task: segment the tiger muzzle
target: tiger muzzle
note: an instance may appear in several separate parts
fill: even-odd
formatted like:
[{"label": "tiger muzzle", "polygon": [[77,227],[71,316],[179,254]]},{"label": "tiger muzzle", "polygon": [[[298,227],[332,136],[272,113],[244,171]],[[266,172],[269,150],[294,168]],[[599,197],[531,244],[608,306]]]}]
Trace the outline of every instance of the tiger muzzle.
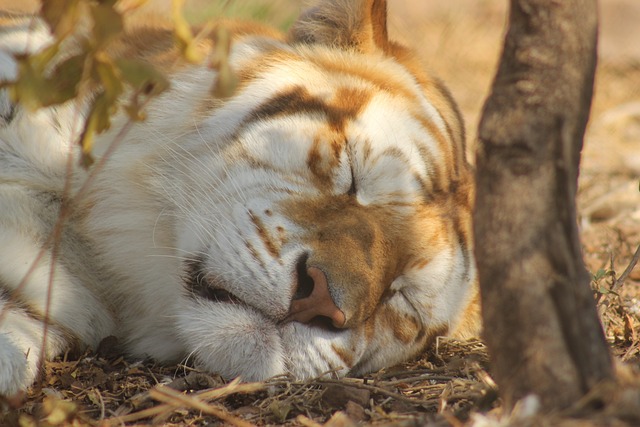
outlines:
[{"label": "tiger muzzle", "polygon": [[320,319],[328,319],[333,327],[338,328],[344,328],[346,321],[346,316],[337,306],[333,300],[329,291],[329,286],[327,278],[324,272],[320,269],[316,267],[310,267],[306,269],[305,275],[298,273],[299,286],[310,284],[312,289],[310,295],[292,301],[289,314],[284,322],[295,321],[307,324]]},{"label": "tiger muzzle", "polygon": [[388,226],[396,220],[385,215],[376,207],[361,206],[353,196],[343,195],[308,201],[290,202],[282,207],[291,220],[307,231],[302,237],[300,243],[307,249],[297,262],[296,287],[286,320],[341,329],[357,328],[364,324],[376,309],[393,280],[398,276],[400,253],[402,239],[398,235],[399,227]]}]

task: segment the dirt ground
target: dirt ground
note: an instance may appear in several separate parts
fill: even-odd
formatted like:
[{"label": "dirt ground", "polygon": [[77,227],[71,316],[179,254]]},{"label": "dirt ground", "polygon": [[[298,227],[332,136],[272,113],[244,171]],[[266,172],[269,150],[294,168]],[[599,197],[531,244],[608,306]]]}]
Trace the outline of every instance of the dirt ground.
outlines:
[{"label": "dirt ground", "polygon": [[[5,411],[0,417],[0,425],[41,426],[95,426],[150,425],[193,426],[226,425],[263,425],[348,426],[358,424],[393,425],[469,426],[590,425],[607,426],[640,425],[640,391],[603,389],[564,413],[531,415],[532,402],[524,403],[511,415],[502,414],[495,384],[491,378],[486,350],[480,341],[461,342],[439,340],[437,347],[426,352],[419,360],[362,378],[300,382],[284,377],[257,384],[225,383],[216,376],[199,373],[186,366],[159,367],[150,362],[128,362],[112,352],[113,344],[106,342],[96,354],[72,355],[46,365],[47,375],[40,387],[31,390],[22,409]],[[640,240],[640,0],[601,0],[601,33],[595,97],[583,155],[578,202],[585,260],[589,271],[594,275],[594,289],[599,290],[598,305],[609,342],[618,359],[636,367],[640,359],[640,266],[612,288],[632,259]],[[390,0],[391,36],[417,48],[427,65],[449,85],[466,118],[471,159],[480,111],[488,92],[500,51],[506,16],[507,0],[464,0],[448,1]],[[277,0],[278,23],[286,23],[299,7],[298,1]],[[616,410],[590,415],[587,404],[595,399],[604,404],[612,399],[621,402]],[[591,418],[590,423],[569,420],[573,415]]]}]

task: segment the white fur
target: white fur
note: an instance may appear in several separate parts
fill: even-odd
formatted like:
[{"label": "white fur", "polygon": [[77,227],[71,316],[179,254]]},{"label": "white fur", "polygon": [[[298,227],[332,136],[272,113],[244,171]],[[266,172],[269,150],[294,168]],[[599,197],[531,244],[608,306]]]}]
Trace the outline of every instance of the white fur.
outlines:
[{"label": "white fur", "polygon": [[[311,249],[304,244],[304,230],[294,223],[282,206],[287,199],[320,197],[320,191],[309,184],[312,177],[305,162],[314,136],[327,128],[323,118],[310,115],[277,116],[237,128],[252,111],[273,96],[295,86],[304,86],[312,96],[329,100],[341,86],[360,87],[376,94],[346,130],[352,157],[342,151],[331,194],[341,195],[350,188],[352,169],[359,189],[357,201],[364,207],[383,207],[392,202],[405,203],[394,212],[410,221],[417,211],[411,204],[423,197],[416,176],[429,184],[429,167],[416,154],[420,145],[439,163],[444,155],[399,97],[376,89],[364,79],[326,71],[312,59],[325,57],[335,61],[360,61],[362,67],[383,67],[419,99],[422,114],[444,132],[444,120],[424,96],[409,73],[392,59],[333,52],[331,48],[287,45],[248,36],[234,47],[230,60],[236,68],[271,49],[282,49],[300,58],[265,69],[232,98],[203,117],[193,107],[206,97],[216,73],[204,66],[193,66],[172,76],[172,88],[149,105],[147,122],[134,125],[98,175],[75,168],[71,177],[66,174],[67,160],[77,163],[77,150],[73,143],[82,123],[75,103],[28,113],[18,105],[14,118],[0,128],[0,287],[20,295],[34,311],[49,314],[51,332],[47,357],[63,351],[65,330],[85,345],[94,346],[107,335],[117,335],[129,355],[173,362],[192,356],[198,365],[226,376],[258,380],[286,372],[305,379],[329,371],[363,373],[399,362],[421,350],[422,342],[399,344],[390,327],[377,323],[374,339],[366,339],[363,327],[334,332],[295,322],[283,324],[295,289],[296,262]],[[455,323],[475,279],[472,263],[465,266],[463,249],[443,241],[425,250],[428,266],[404,272],[391,286],[397,292],[386,304],[422,325]],[[0,394],[11,394],[29,385],[35,379],[42,325],[25,312],[0,299],[3,309],[0,322]],[[183,286],[187,262],[196,260],[242,303],[223,303],[188,297]],[[30,46],[33,51],[47,42],[46,32],[38,27],[33,35],[25,28],[0,35],[0,76],[15,76],[15,65],[10,54]],[[61,197],[68,197],[75,211],[66,224],[56,253],[50,244],[43,249],[58,219]],[[127,120],[118,115],[111,130],[97,139],[95,153],[98,159],[105,154]],[[256,232],[256,218],[272,236],[280,229],[287,230],[275,257]],[[5,93],[0,94],[0,112],[6,115],[13,108]],[[349,367],[335,350],[336,346],[349,351],[354,359]],[[370,144],[374,154],[366,159],[364,144]],[[386,154],[390,149],[401,152],[403,159]],[[256,167],[253,161],[263,162],[268,168]],[[68,179],[70,194],[62,194]]]},{"label": "white fur", "polygon": [[11,339],[9,334],[5,333],[0,333],[0,359],[4,362],[0,364],[0,390],[6,395],[15,395],[30,385],[35,378],[35,363],[31,364],[27,363],[27,359],[25,354]]}]

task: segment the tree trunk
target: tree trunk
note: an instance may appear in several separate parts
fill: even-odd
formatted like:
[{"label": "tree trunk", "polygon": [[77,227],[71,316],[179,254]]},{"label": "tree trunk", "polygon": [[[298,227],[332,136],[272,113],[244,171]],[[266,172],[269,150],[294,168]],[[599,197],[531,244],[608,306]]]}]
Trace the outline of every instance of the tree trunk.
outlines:
[{"label": "tree trunk", "polygon": [[583,263],[576,221],[575,201],[580,153],[591,101],[596,60],[597,21],[596,0],[511,0],[509,26],[501,59],[490,97],[485,104],[479,131],[479,145],[477,155],[477,197],[474,221],[476,251],[481,288],[485,337],[492,360],[492,370],[508,409],[520,398],[532,393],[538,395],[545,410],[563,408],[574,402],[598,382],[612,377],[612,363],[589,285],[590,279]]}]

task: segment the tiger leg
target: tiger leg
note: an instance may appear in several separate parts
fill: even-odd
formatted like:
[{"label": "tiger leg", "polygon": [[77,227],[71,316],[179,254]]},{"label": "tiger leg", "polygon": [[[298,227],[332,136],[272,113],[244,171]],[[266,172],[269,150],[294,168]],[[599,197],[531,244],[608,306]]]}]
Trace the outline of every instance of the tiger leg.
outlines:
[{"label": "tiger leg", "polygon": [[103,337],[110,335],[113,331],[113,318],[94,292],[73,271],[73,262],[60,254],[55,260],[49,248],[43,252],[42,243],[46,234],[34,233],[35,227],[24,227],[32,222],[23,223],[21,227],[13,227],[6,215],[0,215],[0,311],[0,395],[11,396],[29,387],[37,377],[41,358],[50,359],[76,345],[96,346]]},{"label": "tiger leg", "polygon": [[[43,320],[35,318],[26,310],[18,306],[5,294],[0,297],[0,395],[9,397],[14,396],[23,391],[35,381],[38,375],[41,358],[43,356],[44,326]],[[47,332],[45,353],[49,356],[53,356],[64,350],[66,343],[65,337],[54,327],[49,327]]]}]

